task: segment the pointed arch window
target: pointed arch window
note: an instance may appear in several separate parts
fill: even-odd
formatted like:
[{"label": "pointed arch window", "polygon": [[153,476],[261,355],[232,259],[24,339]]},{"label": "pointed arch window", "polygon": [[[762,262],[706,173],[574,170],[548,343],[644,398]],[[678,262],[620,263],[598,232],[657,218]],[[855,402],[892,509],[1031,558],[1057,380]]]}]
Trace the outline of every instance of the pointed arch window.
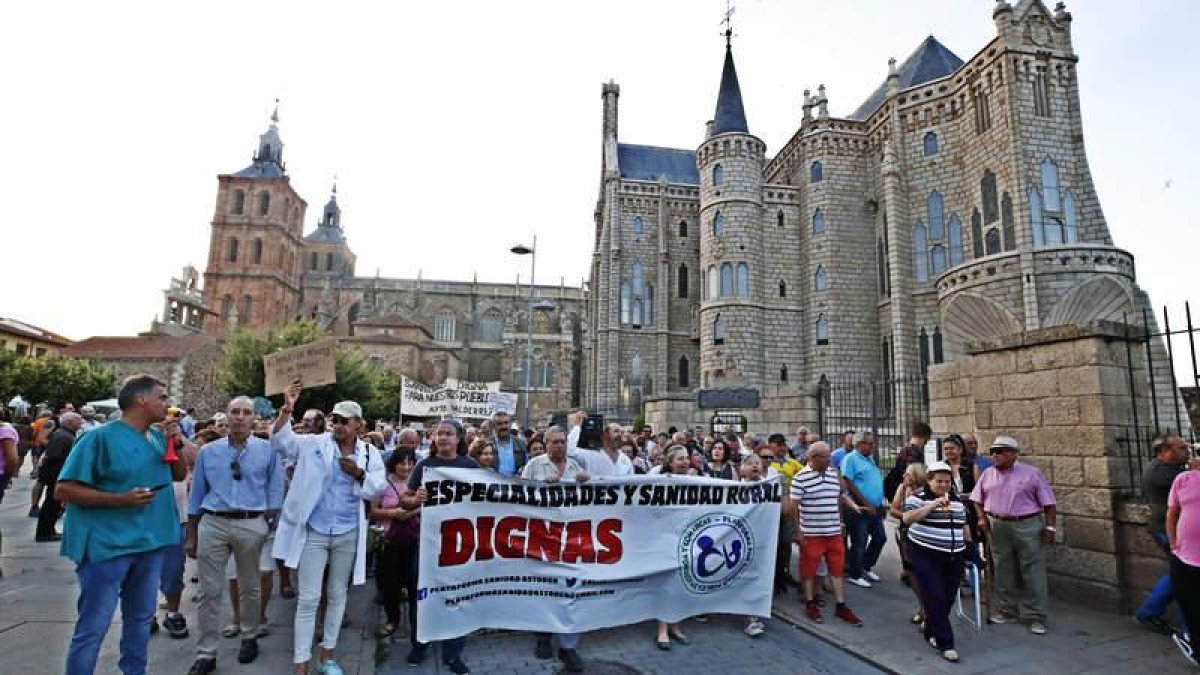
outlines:
[{"label": "pointed arch window", "polygon": [[270,193],[264,190],[259,193],[258,198],[258,216],[268,216],[270,209]]},{"label": "pointed arch window", "polygon": [[919,358],[920,368],[922,372],[926,371],[930,363],[930,352],[929,335],[923,326],[919,334]]},{"label": "pointed arch window", "polygon": [[826,228],[825,215],[822,208],[815,209],[812,219],[812,232],[815,234],[819,234],[824,233]]},{"label": "pointed arch window", "polygon": [[1042,161],[1040,167],[1042,190],[1043,206],[1046,211],[1061,211],[1061,204],[1058,167],[1053,160],[1048,157]]},{"label": "pointed arch window", "polygon": [[1016,249],[1015,234],[1015,227],[1013,209],[1013,202],[1008,192],[1005,192],[1001,200],[1001,225],[1003,237],[1003,250],[1010,251]]},{"label": "pointed arch window", "polygon": [[712,221],[712,231],[714,236],[720,236],[723,231],[723,218],[721,213],[718,210],[714,215]]},{"label": "pointed arch window", "polygon": [[720,186],[723,182],[723,168],[721,164],[716,164],[712,170],[712,182],[713,186]]},{"label": "pointed arch window", "polygon": [[263,248],[263,241],[261,238],[257,238],[252,242],[251,262],[254,264],[262,264]]},{"label": "pointed arch window", "polygon": [[882,236],[877,241],[877,269],[879,290],[881,297],[887,297],[889,294],[889,280],[886,268],[887,253]]},{"label": "pointed arch window", "polygon": [[781,365],[779,373],[779,381],[784,383],[788,382],[789,378],[789,374],[788,369],[786,365]]},{"label": "pointed arch window", "polygon": [[632,275],[633,283],[632,288],[634,296],[641,296],[643,292],[643,284],[644,280],[643,267],[642,263],[633,263],[632,268]]},{"label": "pointed arch window", "polygon": [[1043,217],[1042,198],[1040,192],[1032,186],[1029,190],[1029,195],[1031,218],[1031,223],[1034,245],[1036,247],[1041,247],[1046,245],[1046,241],[1043,230]]},{"label": "pointed arch window", "polygon": [[239,189],[234,191],[232,204],[231,213],[237,215],[243,215],[245,208],[245,199],[246,195],[244,190]]},{"label": "pointed arch window", "polygon": [[1001,239],[999,231],[995,228],[990,228],[985,236],[985,246],[987,255],[990,255],[1001,252]]},{"label": "pointed arch window", "polygon": [[643,373],[643,361],[639,354],[635,353],[630,362],[630,379],[635,383],[640,383]]},{"label": "pointed arch window", "polygon": [[732,265],[728,263],[721,264],[720,283],[720,297],[732,297],[734,294],[734,278]]},{"label": "pointed arch window", "polygon": [[946,247],[942,244],[936,244],[931,246],[929,251],[930,259],[931,274],[935,278],[943,273],[948,268],[947,251]]},{"label": "pointed arch window", "polygon": [[952,215],[947,225],[947,234],[951,267],[959,265],[963,263],[965,259],[964,238],[963,227],[959,218],[957,215]]},{"label": "pointed arch window", "polygon": [[1074,195],[1068,191],[1063,201],[1064,221],[1064,235],[1065,243],[1075,243],[1079,241],[1076,205]]},{"label": "pointed arch window", "polygon": [[455,339],[456,327],[456,317],[452,310],[448,309],[443,309],[436,314],[434,320],[434,336],[435,340],[445,342],[453,341]]},{"label": "pointed arch window", "polygon": [[828,289],[828,276],[824,266],[819,264],[814,275],[814,282],[813,287],[815,292],[822,292]]},{"label": "pointed arch window", "polygon": [[998,191],[996,176],[991,170],[985,170],[980,183],[980,187],[984,224],[989,225],[995,222],[999,217],[999,207],[997,195]]},{"label": "pointed arch window", "polygon": [[555,384],[556,375],[554,367],[550,360],[544,360],[541,365],[542,366],[539,370],[539,386],[543,388],[553,388]]},{"label": "pointed arch window", "polygon": [[719,314],[714,318],[713,327],[713,345],[723,345],[727,337],[727,330],[725,322],[721,315]]},{"label": "pointed arch window", "polygon": [[933,191],[927,200],[927,215],[929,223],[928,235],[930,240],[941,240],[944,236],[944,231],[943,208],[944,204],[943,199],[939,192]]},{"label": "pointed arch window", "polygon": [[620,287],[620,323],[623,325],[629,325],[631,318],[631,308],[632,296],[630,286],[628,282],[623,282]]},{"label": "pointed arch window", "polygon": [[653,285],[648,283],[645,286],[644,300],[646,309],[646,321],[645,325],[654,325],[654,300]]},{"label": "pointed arch window", "polygon": [[778,284],[779,296],[781,298],[787,298],[787,284],[785,280],[780,280]]},{"label": "pointed arch window", "polygon": [[634,219],[632,227],[633,233],[639,235],[644,233],[644,220],[639,216]]},{"label": "pointed arch window", "polygon": [[678,237],[688,237],[688,225],[687,221],[680,221],[678,225]]},{"label": "pointed arch window", "polygon": [[689,271],[687,266],[681,264],[677,274],[677,296],[680,298],[689,298]]},{"label": "pointed arch window", "polygon": [[638,327],[645,325],[644,316],[644,303],[642,299],[638,297],[635,297],[632,302],[632,313],[631,322],[633,326]]},{"label": "pointed arch window", "polygon": [[814,161],[810,167],[810,182],[813,183],[821,182],[823,179],[823,165],[821,161]]},{"label": "pointed arch window", "polygon": [[923,136],[923,152],[926,157],[934,156],[939,153],[938,138],[937,133],[930,131]]},{"label": "pointed arch window", "polygon": [[715,299],[720,297],[720,277],[718,269],[715,265],[708,268],[708,299]]},{"label": "pointed arch window", "polygon": [[913,251],[914,273],[917,282],[922,283],[929,281],[929,269],[927,247],[927,231],[925,227],[922,223],[918,222],[913,229],[912,240],[913,238]]},{"label": "pointed arch window", "polygon": [[480,337],[482,342],[502,342],[504,330],[505,320],[503,315],[498,309],[489,309],[483,316],[480,325]]},{"label": "pointed arch window", "polygon": [[690,363],[686,356],[681,356],[678,362],[677,369],[677,379],[678,387],[682,388],[686,388],[690,386]]},{"label": "pointed arch window", "polygon": [[782,228],[785,226],[785,217],[782,208],[777,214],[777,227]]},{"label": "pointed arch window", "polygon": [[738,263],[736,268],[737,274],[737,296],[742,297],[748,297],[750,294],[750,277],[748,263]]},{"label": "pointed arch window", "polygon": [[820,314],[815,325],[815,341],[817,345],[827,345],[829,342],[829,323],[827,318],[824,314]]}]

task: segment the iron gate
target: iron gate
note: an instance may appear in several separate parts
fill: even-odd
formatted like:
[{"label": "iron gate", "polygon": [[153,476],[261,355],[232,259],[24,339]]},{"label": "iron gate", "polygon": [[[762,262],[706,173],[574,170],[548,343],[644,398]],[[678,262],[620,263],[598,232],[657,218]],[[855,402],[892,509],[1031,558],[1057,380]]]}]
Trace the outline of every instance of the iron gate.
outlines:
[{"label": "iron gate", "polygon": [[849,431],[869,431],[876,437],[876,456],[880,466],[886,468],[893,466],[897,452],[907,443],[909,431],[914,421],[928,421],[929,391],[925,373],[915,375],[887,378],[853,375],[820,376],[817,391],[818,433],[833,449],[842,445],[842,436]]}]

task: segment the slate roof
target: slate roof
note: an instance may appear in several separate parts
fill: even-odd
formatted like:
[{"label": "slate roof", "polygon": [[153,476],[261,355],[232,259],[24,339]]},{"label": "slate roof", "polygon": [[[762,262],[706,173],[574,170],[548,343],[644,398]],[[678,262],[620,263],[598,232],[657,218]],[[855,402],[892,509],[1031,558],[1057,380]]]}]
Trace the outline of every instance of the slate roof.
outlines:
[{"label": "slate roof", "polygon": [[[899,86],[901,90],[920,85],[949,75],[957,71],[965,62],[943,45],[931,34],[917,47],[915,51],[898,66]],[[865,120],[881,106],[887,97],[887,78],[848,118],[855,120]]]},{"label": "slate roof", "polygon": [[253,164],[231,175],[234,177],[243,178],[267,178],[271,179],[284,177],[286,175],[282,167],[273,161],[255,161]]},{"label": "slate roof", "polygon": [[112,359],[179,359],[197,350],[216,344],[217,338],[207,335],[174,336],[166,335],[91,337],[76,343],[62,351],[65,356],[77,358]]},{"label": "slate roof", "polygon": [[320,226],[315,230],[304,237],[305,241],[316,243],[329,243],[338,244],[346,241],[341,230],[335,227],[328,227]]},{"label": "slate roof", "polygon": [[731,48],[727,46],[714,118],[713,135],[732,132],[749,133]]},{"label": "slate roof", "polygon": [[691,185],[700,185],[695,151],[689,150],[626,144],[618,144],[617,153],[621,177],[639,180],[656,181],[662,176],[672,183]]}]

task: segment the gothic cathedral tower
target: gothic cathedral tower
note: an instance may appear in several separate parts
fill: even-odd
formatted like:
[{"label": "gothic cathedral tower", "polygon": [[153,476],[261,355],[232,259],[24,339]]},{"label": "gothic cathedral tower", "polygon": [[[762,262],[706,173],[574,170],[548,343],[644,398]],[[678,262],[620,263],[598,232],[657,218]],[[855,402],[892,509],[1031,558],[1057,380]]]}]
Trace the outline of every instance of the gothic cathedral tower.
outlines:
[{"label": "gothic cathedral tower", "polygon": [[764,385],[762,327],[763,195],[764,142],[749,133],[730,44],[731,31],[726,30],[726,51],[715,115],[696,157],[700,181],[700,261],[704,276],[704,292],[700,310],[701,370],[703,387],[749,387],[759,389]]},{"label": "gothic cathedral tower", "polygon": [[303,249],[302,228],[306,203],[291,186],[282,157],[283,144],[278,133],[278,111],[276,107],[267,131],[262,134],[251,165],[236,173],[220,175],[205,275],[205,293],[209,307],[216,315],[205,326],[207,332],[224,333],[239,324],[259,329],[280,325],[298,314],[301,292],[300,253]]}]

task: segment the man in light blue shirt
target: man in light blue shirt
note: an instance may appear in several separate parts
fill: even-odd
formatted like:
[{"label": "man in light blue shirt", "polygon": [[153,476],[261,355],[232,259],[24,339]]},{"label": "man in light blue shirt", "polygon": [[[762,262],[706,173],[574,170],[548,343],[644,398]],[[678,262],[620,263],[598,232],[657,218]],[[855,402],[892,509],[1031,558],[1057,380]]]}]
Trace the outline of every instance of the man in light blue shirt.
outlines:
[{"label": "man in light blue shirt", "polygon": [[498,462],[496,467],[499,474],[513,476],[517,475],[522,471],[527,460],[527,453],[525,440],[517,435],[512,435],[511,418],[506,412],[496,412],[493,417],[493,442],[496,448]]},{"label": "man in light blue shirt", "polygon": [[234,557],[238,577],[242,641],[238,656],[239,663],[251,663],[258,654],[257,638],[260,613],[260,585],[259,560],[269,532],[266,516],[282,508],[284,496],[284,467],[268,441],[250,435],[255,419],[253,400],[240,395],[227,405],[229,435],[204,446],[197,457],[188,504],[189,520],[185,547],[189,556],[198,559],[201,593],[198,611],[200,632],[196,659],[188,675],[204,675],[215,669],[220,636],[220,606],[226,579],[225,571],[230,555]]},{"label": "man in light blue shirt", "polygon": [[882,474],[872,457],[875,443],[874,435],[869,432],[857,432],[854,437],[856,451],[845,456],[841,466],[844,487],[853,498],[856,508],[847,510],[847,527],[850,539],[850,547],[846,557],[846,578],[848,582],[863,588],[871,588],[871,582],[878,582],[881,578],[872,571],[886,543],[886,533],[883,522],[886,513]]}]

